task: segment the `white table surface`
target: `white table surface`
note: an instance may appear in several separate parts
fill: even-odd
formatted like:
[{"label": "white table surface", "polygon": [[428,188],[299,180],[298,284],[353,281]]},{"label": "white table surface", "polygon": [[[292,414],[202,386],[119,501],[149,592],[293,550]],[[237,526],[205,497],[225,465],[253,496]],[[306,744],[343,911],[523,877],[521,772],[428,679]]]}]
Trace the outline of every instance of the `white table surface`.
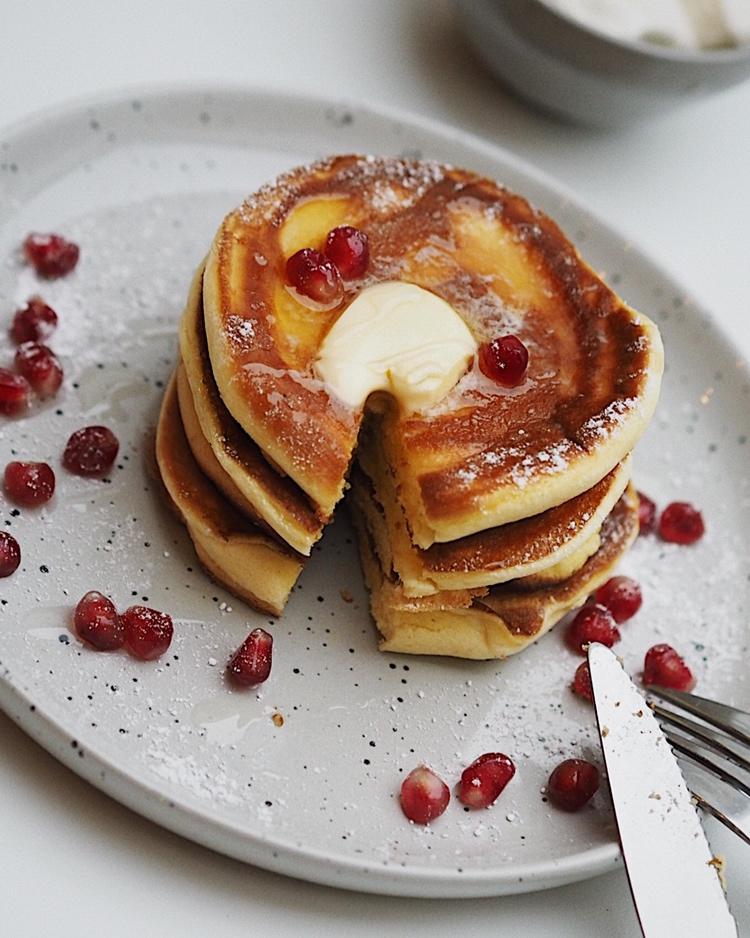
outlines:
[{"label": "white table surface", "polygon": [[[585,131],[556,123],[527,109],[494,83],[474,61],[457,32],[448,0],[93,0],[1,0],[0,43],[0,126],[66,99],[143,83],[204,80],[254,84],[399,106],[455,124],[509,148],[561,179],[660,261],[727,326],[747,354],[750,350],[750,82],[646,126],[614,132]],[[8,938],[159,936],[218,933],[222,936],[363,935],[513,935],[519,938],[639,935],[623,872],[616,872],[587,883],[519,897],[449,902],[372,897],[305,884],[243,866],[155,827],[78,780],[0,715],[0,933]],[[722,831],[711,825],[712,846],[727,857],[730,896],[743,933],[750,933],[750,893],[743,888],[750,870],[750,853]]]}]

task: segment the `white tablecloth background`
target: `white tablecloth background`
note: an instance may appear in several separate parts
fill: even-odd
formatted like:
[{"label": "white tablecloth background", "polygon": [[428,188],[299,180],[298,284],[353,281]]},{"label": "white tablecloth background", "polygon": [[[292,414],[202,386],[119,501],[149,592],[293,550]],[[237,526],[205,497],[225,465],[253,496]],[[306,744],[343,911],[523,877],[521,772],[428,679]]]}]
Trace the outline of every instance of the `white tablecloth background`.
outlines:
[{"label": "white tablecloth background", "polygon": [[[143,83],[199,80],[236,82],[395,105],[453,123],[509,148],[558,177],[660,261],[720,320],[750,354],[750,83],[647,125],[615,132],[583,131],[533,113],[496,85],[474,61],[457,30],[450,3],[445,0],[71,0],[1,0],[0,7],[0,126],[66,99]],[[62,938],[202,935],[366,936],[514,935],[523,938],[639,935],[623,872],[582,884],[522,897],[446,902],[372,897],[303,884],[241,865],[153,826],[78,780],[0,715],[0,934],[9,938]],[[750,933],[750,894],[744,887],[750,871],[750,852],[711,826],[713,847],[728,856],[731,899],[743,933]]]}]

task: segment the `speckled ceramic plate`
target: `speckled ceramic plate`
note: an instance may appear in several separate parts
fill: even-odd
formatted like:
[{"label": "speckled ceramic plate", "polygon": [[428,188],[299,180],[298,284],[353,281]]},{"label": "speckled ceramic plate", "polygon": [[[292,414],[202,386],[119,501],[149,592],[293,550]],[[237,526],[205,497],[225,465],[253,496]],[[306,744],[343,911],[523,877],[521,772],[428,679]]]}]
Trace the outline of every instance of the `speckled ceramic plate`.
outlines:
[{"label": "speckled ceramic plate", "polygon": [[[309,880],[376,892],[440,897],[490,895],[548,887],[605,871],[617,862],[618,849],[604,792],[576,816],[555,812],[540,794],[552,766],[572,754],[599,760],[591,709],[573,697],[568,686],[578,660],[562,645],[559,628],[515,660],[485,663],[379,655],[347,521],[341,516],[315,553],[282,619],[271,623],[276,653],[272,678],[260,693],[230,691],[223,678],[223,663],[252,626],[270,624],[207,579],[150,473],[152,434],[161,392],[176,357],[176,326],[190,278],[223,214],[248,192],[279,171],[329,152],[361,151],[429,156],[490,173],[551,213],[632,304],[652,314],[663,329],[669,360],[662,404],[637,457],[637,482],[657,500],[692,499],[704,508],[709,535],[691,550],[640,539],[626,564],[644,584],[645,604],[637,618],[623,628],[621,650],[631,671],[638,671],[644,651],[657,640],[672,640],[693,664],[703,691],[736,703],[748,702],[746,611],[748,606],[750,403],[747,366],[711,322],[656,267],[557,186],[508,154],[422,120],[319,101],[237,90],[183,91],[130,95],[43,116],[0,136],[0,316],[6,317],[31,294],[40,290],[62,318],[52,343],[65,361],[66,384],[60,397],[21,420],[0,422],[0,455],[58,461],[68,433],[86,423],[107,423],[123,443],[117,469],[104,481],[86,481],[59,470],[56,500],[43,511],[18,511],[1,502],[2,522],[22,543],[23,567],[0,584],[0,704],[27,732],[78,774],[153,821],[234,857]],[[398,809],[397,792],[402,775],[423,760],[453,782],[463,766],[485,750],[503,750],[515,758],[518,773],[494,809],[468,814],[455,802],[431,829],[411,827]],[[83,649],[67,628],[72,606],[91,587],[111,594],[122,607],[137,599],[171,612],[178,623],[169,656],[148,664]],[[18,244],[32,230],[59,230],[80,242],[83,260],[68,279],[42,284],[19,261]],[[12,352],[2,337],[2,365]]]}]

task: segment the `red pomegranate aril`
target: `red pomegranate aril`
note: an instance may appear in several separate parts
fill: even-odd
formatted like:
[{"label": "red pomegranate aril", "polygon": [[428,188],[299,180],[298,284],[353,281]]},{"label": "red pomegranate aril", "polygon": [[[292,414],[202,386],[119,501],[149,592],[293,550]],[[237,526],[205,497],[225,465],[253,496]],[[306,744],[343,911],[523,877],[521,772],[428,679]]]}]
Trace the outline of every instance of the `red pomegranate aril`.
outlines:
[{"label": "red pomegranate aril", "polygon": [[593,692],[589,667],[588,662],[584,661],[577,667],[571,686],[572,691],[578,696],[590,702],[593,702]]},{"label": "red pomegranate aril", "polygon": [[117,438],[108,428],[101,426],[92,426],[77,430],[70,437],[65,448],[62,461],[65,468],[72,473],[83,476],[98,476],[110,469],[116,459],[119,448],[119,442]]},{"label": "red pomegranate aril", "polygon": [[31,389],[27,380],[22,376],[14,373],[4,368],[0,368],[0,414],[12,416],[17,415],[26,410],[29,404]]},{"label": "red pomegranate aril", "polygon": [[288,257],[286,263],[286,273],[288,281],[292,284],[296,286],[297,282],[312,268],[325,261],[325,257],[321,252],[311,248],[303,248]]},{"label": "red pomegranate aril", "polygon": [[134,605],[127,609],[121,617],[122,624],[124,631],[124,643],[126,648],[131,655],[142,660],[153,660],[163,654],[170,646],[173,635],[173,623],[171,617],[167,614],[142,605]]},{"label": "red pomegranate aril", "polygon": [[25,257],[39,275],[48,279],[53,279],[64,276],[74,270],[79,258],[79,246],[58,234],[30,233],[22,244]]},{"label": "red pomegranate aril", "polygon": [[15,363],[18,370],[29,383],[34,392],[41,398],[48,398],[54,396],[61,386],[63,379],[63,369],[56,355],[45,345],[33,342],[26,342],[19,346],[15,355]]},{"label": "red pomegranate aril", "polygon": [[407,818],[415,824],[426,825],[444,813],[450,799],[450,792],[448,787],[442,779],[426,766],[422,765],[412,770],[402,783],[400,793],[400,802],[403,812]]},{"label": "red pomegranate aril", "polygon": [[4,531],[0,531],[0,578],[8,577],[14,573],[20,564],[21,558],[21,553],[19,544],[13,536]]},{"label": "red pomegranate aril", "polygon": [[590,643],[598,642],[611,648],[621,637],[612,614],[605,606],[597,604],[589,604],[582,608],[568,626],[565,636],[565,640],[570,649],[581,654],[586,654],[586,648]]},{"label": "red pomegranate aril", "polygon": [[556,807],[569,812],[577,811],[591,799],[598,789],[600,782],[598,769],[592,764],[582,759],[569,759],[561,763],[554,769],[549,778],[547,788],[547,794],[549,799]]},{"label": "red pomegranate aril", "polygon": [[353,226],[339,226],[328,233],[325,244],[325,254],[336,266],[343,280],[353,280],[363,276],[369,263],[369,239],[365,232]]},{"label": "red pomegranate aril", "polygon": [[695,685],[695,679],[690,669],[683,659],[673,647],[667,644],[657,644],[647,651],[644,662],[643,681],[644,685],[656,685],[682,691],[691,691]]},{"label": "red pomegranate aril", "polygon": [[594,597],[596,602],[606,607],[611,613],[616,622],[620,624],[626,621],[636,614],[642,604],[642,594],[639,584],[632,578],[625,576],[614,576],[597,590]]},{"label": "red pomegranate aril", "polygon": [[683,545],[690,545],[699,540],[705,534],[705,526],[701,513],[689,503],[683,502],[673,502],[664,509],[659,520],[659,533],[661,538],[666,541]]},{"label": "red pomegranate aril", "polygon": [[494,339],[490,342],[481,345],[478,353],[479,367],[484,374],[495,382],[507,387],[514,387],[521,383],[527,371],[529,356],[527,348],[516,336],[510,335]]},{"label": "red pomegranate aril", "polygon": [[462,773],[458,788],[458,798],[464,805],[474,808],[487,808],[495,802],[515,773],[515,765],[506,754],[489,752],[480,756],[469,765]]},{"label": "red pomegranate aril", "polygon": [[340,274],[334,263],[318,251],[310,248],[304,248],[289,257],[286,264],[287,277],[291,285],[301,294],[325,306],[333,305],[343,297],[343,287]]},{"label": "red pomegranate aril", "polygon": [[656,529],[657,514],[657,510],[655,502],[643,493],[638,491],[639,503],[638,515],[639,523],[639,534],[644,535],[650,534]]},{"label": "red pomegranate aril", "polygon": [[272,664],[273,638],[269,633],[260,628],[255,628],[247,637],[228,662],[227,671],[228,676],[232,683],[240,687],[256,686],[266,681],[270,675]]},{"label": "red pomegranate aril", "polygon": [[120,648],[124,641],[124,629],[122,621],[114,605],[110,599],[98,591],[89,591],[81,598],[76,607],[73,619],[76,634],[84,641],[99,651],[108,651]]},{"label": "red pomegranate aril", "polygon": [[26,507],[36,507],[49,501],[53,496],[55,489],[55,473],[47,463],[14,461],[6,466],[4,473],[4,490],[9,499],[19,505]]},{"label": "red pomegranate aril", "polygon": [[32,297],[28,302],[25,308],[17,310],[14,315],[13,321],[10,331],[11,337],[16,344],[21,344],[25,342],[42,342],[49,338],[57,327],[58,319],[56,312],[39,297]]}]

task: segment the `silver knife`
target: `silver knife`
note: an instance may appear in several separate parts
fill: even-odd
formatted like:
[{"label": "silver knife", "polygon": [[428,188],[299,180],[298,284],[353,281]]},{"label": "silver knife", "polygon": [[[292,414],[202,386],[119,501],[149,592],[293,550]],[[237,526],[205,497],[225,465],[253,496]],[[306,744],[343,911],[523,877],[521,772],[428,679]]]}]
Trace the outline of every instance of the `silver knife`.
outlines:
[{"label": "silver knife", "polygon": [[676,760],[653,714],[611,650],[596,642],[589,647],[588,656],[597,719],[623,856],[640,926],[645,938],[737,938],[737,926],[729,910],[714,858]]}]

